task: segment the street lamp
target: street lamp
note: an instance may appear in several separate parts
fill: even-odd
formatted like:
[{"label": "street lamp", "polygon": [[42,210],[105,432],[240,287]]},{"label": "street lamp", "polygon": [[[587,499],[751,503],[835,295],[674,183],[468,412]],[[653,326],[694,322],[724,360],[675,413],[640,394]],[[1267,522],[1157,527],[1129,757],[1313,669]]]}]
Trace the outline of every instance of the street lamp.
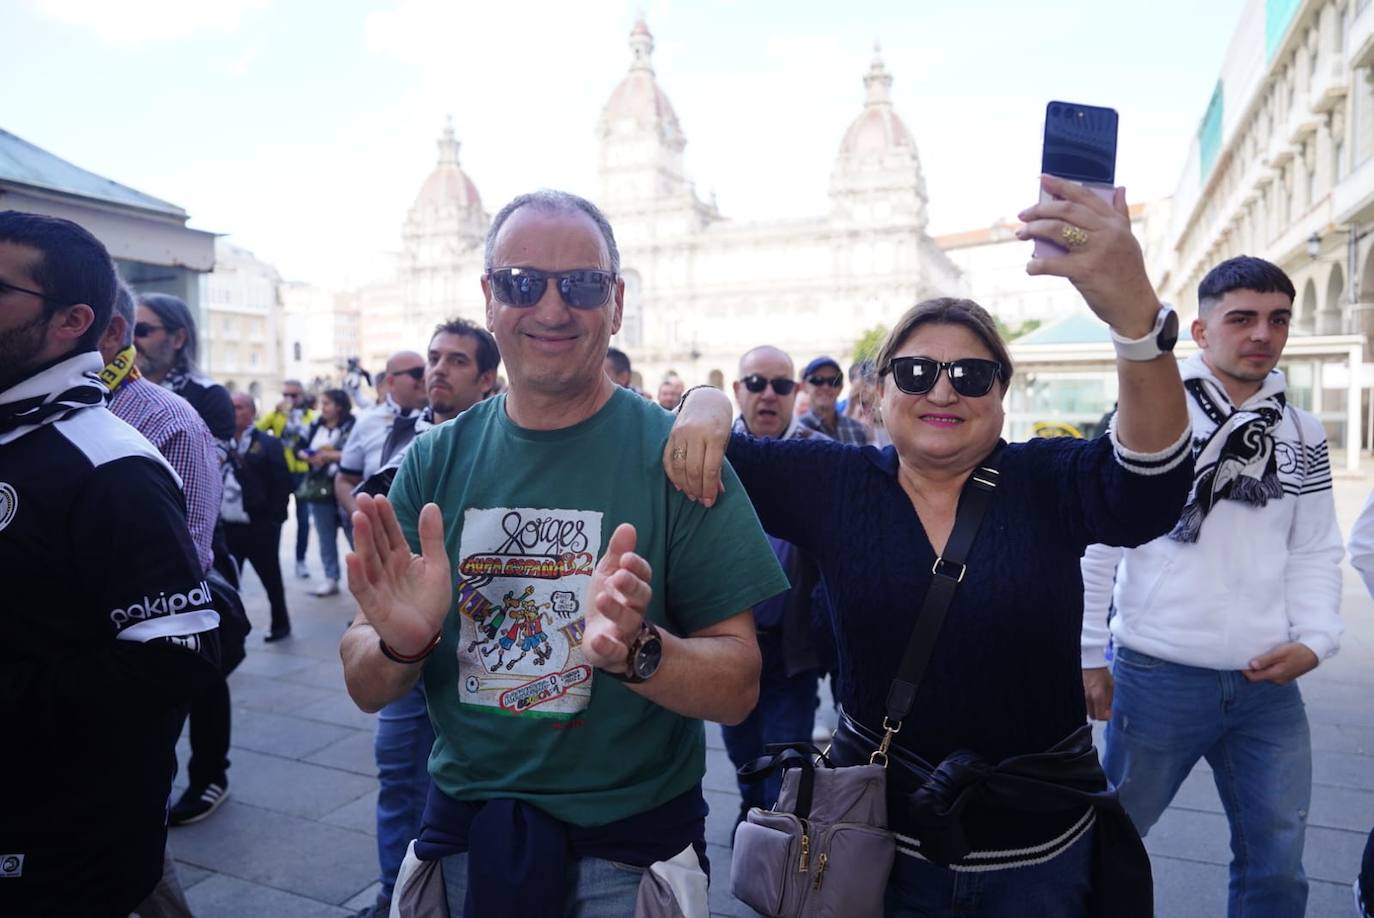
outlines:
[{"label": "street lamp", "polygon": [[1320,253],[1321,245],[1321,237],[1315,230],[1306,241],[1306,250],[1309,257],[1313,259],[1317,258]]}]

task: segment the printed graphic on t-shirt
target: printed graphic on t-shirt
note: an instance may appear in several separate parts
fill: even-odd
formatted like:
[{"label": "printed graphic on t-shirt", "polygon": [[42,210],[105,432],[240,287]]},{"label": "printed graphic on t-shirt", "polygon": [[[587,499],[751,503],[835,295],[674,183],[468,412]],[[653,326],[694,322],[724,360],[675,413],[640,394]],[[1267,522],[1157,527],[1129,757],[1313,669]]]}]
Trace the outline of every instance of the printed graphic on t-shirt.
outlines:
[{"label": "printed graphic on t-shirt", "polygon": [[457,571],[456,593],[460,627],[457,649],[460,700],[464,703],[496,708],[515,715],[528,713],[568,716],[584,710],[590,702],[592,674],[581,647],[588,588],[601,540],[601,513],[596,511],[522,508],[469,509],[465,512]]}]

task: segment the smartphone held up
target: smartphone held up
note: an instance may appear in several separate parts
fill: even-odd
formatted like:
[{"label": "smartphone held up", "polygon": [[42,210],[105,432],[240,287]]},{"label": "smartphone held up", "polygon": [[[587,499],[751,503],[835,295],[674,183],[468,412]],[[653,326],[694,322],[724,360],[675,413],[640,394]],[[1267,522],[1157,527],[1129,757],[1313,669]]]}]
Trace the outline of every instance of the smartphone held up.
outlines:
[{"label": "smartphone held up", "polygon": [[[1115,189],[1115,168],[1118,126],[1118,114],[1114,109],[1052,100],[1047,104],[1042,152],[1041,172],[1080,183],[1107,201],[1113,201]],[[1065,255],[1068,251],[1064,246],[1036,238],[1033,255],[1037,258]],[[1052,197],[1042,189],[1040,195],[1042,203]]]}]

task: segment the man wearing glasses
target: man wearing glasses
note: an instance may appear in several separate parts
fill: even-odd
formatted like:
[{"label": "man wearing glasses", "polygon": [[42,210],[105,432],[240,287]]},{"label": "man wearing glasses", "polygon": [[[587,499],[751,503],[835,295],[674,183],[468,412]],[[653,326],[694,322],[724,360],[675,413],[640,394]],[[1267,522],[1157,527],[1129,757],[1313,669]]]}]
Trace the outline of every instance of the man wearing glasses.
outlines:
[{"label": "man wearing glasses", "polygon": [[423,679],[437,740],[429,763],[434,789],[396,892],[403,902],[424,884],[409,882],[416,861],[441,866],[450,914],[582,913],[594,901],[600,914],[631,914],[640,895],[664,896],[688,915],[706,915],[703,718],[737,724],[757,700],[760,661],[750,607],[788,587],[742,489],[727,468],[727,488],[711,513],[672,488],[661,466],[672,415],[613,383],[603,369],[610,337],[620,326],[624,290],[611,226],[594,204],[567,193],[546,191],[516,198],[494,217],[487,239],[483,282],[487,319],[508,371],[509,391],[480,403],[412,444],[387,499],[360,495],[348,580],[364,618],[346,632],[341,648],[348,691],[363,710],[377,710]]},{"label": "man wearing glasses", "polygon": [[[764,755],[769,744],[810,741],[817,705],[820,662],[812,635],[811,602],[819,577],[815,563],[792,544],[768,534],[769,544],[792,585],[790,590],[757,604],[753,610],[762,663],[758,705],[742,723],[722,728],[727,753],[736,769]],[[791,356],[776,347],[763,345],[743,354],[732,390],[741,413],[733,424],[733,431],[767,439],[826,439],[825,435],[802,425],[793,413],[797,389]],[[737,822],[742,821],[751,807],[770,807],[777,799],[781,780],[780,773],[763,782],[739,783],[741,802]]]},{"label": "man wearing glasses", "polygon": [[181,484],[175,471],[149,441],[108,410],[98,343],[111,315],[117,281],[113,260],[96,237],[72,222],[42,215],[0,211],[0,584],[0,696],[5,700],[5,748],[0,767],[0,915],[128,915],[153,889],[163,874],[167,803],[175,768],[175,744],[184,705],[218,674],[218,620],[188,526]]},{"label": "man wearing glasses", "polygon": [[353,490],[360,483],[378,472],[382,465],[383,448],[397,418],[408,418],[422,410],[429,403],[425,383],[425,359],[414,351],[400,351],[389,357],[386,366],[387,392],[382,402],[360,414],[343,447],[335,482],[335,496],[346,514],[351,514],[356,508]]},{"label": "man wearing glasses", "polygon": [[803,371],[804,388],[810,399],[810,410],[799,419],[801,424],[840,442],[862,446],[869,443],[868,432],[860,421],[837,412],[836,402],[844,381],[844,375],[837,361],[827,356],[814,358]]}]

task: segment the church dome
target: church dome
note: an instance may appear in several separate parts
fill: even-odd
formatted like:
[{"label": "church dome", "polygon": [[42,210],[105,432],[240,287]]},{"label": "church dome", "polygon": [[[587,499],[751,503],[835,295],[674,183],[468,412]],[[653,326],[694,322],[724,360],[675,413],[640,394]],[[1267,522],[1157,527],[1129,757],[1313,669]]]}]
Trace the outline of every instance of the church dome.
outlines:
[{"label": "church dome", "polygon": [[652,66],[653,38],[642,16],[636,22],[629,37],[629,45],[632,55],[630,70],[613,91],[603,110],[599,130],[603,137],[632,130],[655,132],[663,139],[675,145],[685,143],[677,116],[669,99],[657,83]]},{"label": "church dome", "polygon": [[454,206],[461,211],[481,212],[481,200],[476,186],[459,165],[459,143],[455,138],[451,121],[449,121],[437,143],[439,154],[438,162],[420,189],[414,204],[414,209],[439,210]]},{"label": "church dome", "polygon": [[866,93],[865,108],[846,131],[839,149],[839,158],[861,160],[871,158],[880,158],[894,152],[914,157],[917,153],[914,137],[892,107],[891,96],[892,77],[885,67],[879,51],[876,47],[869,71],[864,78]]}]

